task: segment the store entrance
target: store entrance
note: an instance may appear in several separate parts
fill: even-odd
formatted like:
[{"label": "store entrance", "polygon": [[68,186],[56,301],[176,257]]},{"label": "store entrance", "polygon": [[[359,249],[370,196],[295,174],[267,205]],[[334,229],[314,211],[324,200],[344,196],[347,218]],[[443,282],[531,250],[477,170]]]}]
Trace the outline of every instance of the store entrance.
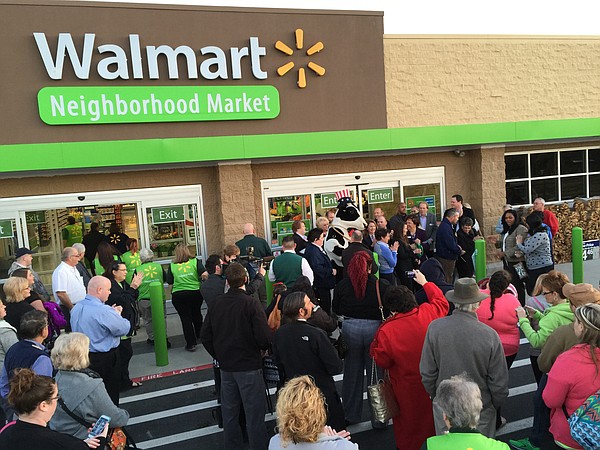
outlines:
[{"label": "store entrance", "polygon": [[[25,223],[27,231],[28,247],[35,252],[33,266],[40,275],[44,283],[48,285],[51,283],[51,275],[60,262],[62,249],[76,242],[81,242],[83,238],[90,230],[92,222],[98,223],[100,232],[106,235],[111,225],[116,224],[121,231],[129,237],[139,240],[140,230],[138,216],[138,209],[136,203],[101,205],[89,205],[46,210],[29,211],[25,212]],[[75,223],[71,226],[69,217],[73,218]]]}]

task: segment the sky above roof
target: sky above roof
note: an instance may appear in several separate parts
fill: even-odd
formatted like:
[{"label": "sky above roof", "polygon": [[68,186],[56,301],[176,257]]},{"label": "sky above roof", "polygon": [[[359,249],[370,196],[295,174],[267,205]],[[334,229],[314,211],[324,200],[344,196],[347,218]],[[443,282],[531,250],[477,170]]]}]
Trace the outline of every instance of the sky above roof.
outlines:
[{"label": "sky above roof", "polygon": [[101,0],[138,3],[184,4],[211,6],[230,6],[317,9],[365,10],[384,11],[384,33],[389,34],[497,34],[520,35],[582,35],[595,36],[600,35],[600,2],[593,0],[456,0],[431,0],[425,1],[391,0],[387,1],[379,0],[362,1],[354,0],[305,0],[301,2],[284,0],[153,0]]}]

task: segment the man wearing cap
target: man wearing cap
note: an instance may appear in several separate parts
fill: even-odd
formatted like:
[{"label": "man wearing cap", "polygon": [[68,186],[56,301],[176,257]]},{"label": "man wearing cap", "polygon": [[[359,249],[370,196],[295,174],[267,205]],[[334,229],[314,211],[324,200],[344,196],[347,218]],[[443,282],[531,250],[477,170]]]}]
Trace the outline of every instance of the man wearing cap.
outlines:
[{"label": "man wearing cap", "polygon": [[[533,425],[527,438],[509,441],[511,448],[531,450],[539,449],[543,443],[553,441],[549,432],[550,422],[550,410],[545,404],[542,398],[542,393],[547,383],[549,371],[560,354],[570,349],[580,342],[574,331],[574,323],[572,323],[558,327],[548,338],[537,361],[539,367],[543,374],[533,400],[534,407],[533,420]],[[590,284],[585,283],[579,284],[567,283],[562,288],[564,296],[569,299],[570,306],[572,313],[580,306],[592,303],[600,304],[600,292]]]},{"label": "man wearing cap", "polygon": [[8,276],[11,276],[14,271],[21,268],[26,268],[30,270],[34,278],[34,283],[32,290],[41,296],[43,301],[47,301],[50,299],[50,295],[44,285],[40,277],[32,268],[33,252],[27,248],[23,247],[17,249],[15,253],[16,261],[13,262],[8,271]]},{"label": "man wearing cap", "polygon": [[464,373],[480,387],[483,404],[478,426],[478,430],[487,437],[493,438],[496,430],[496,411],[502,404],[508,394],[508,371],[500,338],[492,328],[478,321],[476,311],[481,301],[489,296],[480,291],[474,279],[470,278],[460,278],[455,282],[454,289],[446,293],[446,298],[456,306],[451,316],[438,319],[431,323],[426,335],[421,357],[420,368],[423,385],[433,400],[433,409],[436,431],[438,435],[448,431],[443,419],[443,413],[435,398],[437,388],[442,381],[457,375]]}]

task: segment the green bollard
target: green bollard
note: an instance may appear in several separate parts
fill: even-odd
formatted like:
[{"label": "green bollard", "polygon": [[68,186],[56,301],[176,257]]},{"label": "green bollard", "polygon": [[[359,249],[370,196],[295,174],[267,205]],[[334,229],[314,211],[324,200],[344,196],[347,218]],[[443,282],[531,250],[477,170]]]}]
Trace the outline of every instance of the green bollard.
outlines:
[{"label": "green bollard", "polygon": [[478,282],[486,277],[486,244],[485,239],[476,239],[475,242],[475,271],[476,279]]},{"label": "green bollard", "polygon": [[153,331],[154,331],[154,344],[156,365],[160,367],[168,365],[168,360],[167,343],[163,299],[164,291],[162,283],[156,281],[151,282],[149,287],[151,307]]},{"label": "green bollard", "polygon": [[582,228],[578,227],[574,227],[572,230],[572,259],[573,281],[574,284],[583,283],[584,279],[583,254],[583,232]]},{"label": "green bollard", "polygon": [[269,279],[269,270],[266,270],[265,276],[264,276],[266,291],[267,305],[269,305],[273,299],[273,284]]}]

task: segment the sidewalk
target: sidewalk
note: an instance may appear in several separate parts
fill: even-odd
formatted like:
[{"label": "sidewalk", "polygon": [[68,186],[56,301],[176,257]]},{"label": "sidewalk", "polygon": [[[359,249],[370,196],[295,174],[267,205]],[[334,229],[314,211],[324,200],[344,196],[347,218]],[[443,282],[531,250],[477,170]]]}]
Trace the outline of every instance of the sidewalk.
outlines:
[{"label": "sidewalk", "polygon": [[[201,344],[198,345],[196,352],[189,352],[184,349],[184,342],[180,320],[169,300],[167,306],[167,333],[172,345],[168,352],[169,362],[167,366],[157,367],[153,347],[145,342],[147,337],[143,327],[133,339],[134,354],[130,364],[130,378],[142,379],[153,378],[172,375],[179,373],[198,370],[208,367],[212,364],[212,359]],[[600,284],[600,259],[584,262],[584,282],[589,283],[596,287]],[[572,280],[572,263],[558,264],[555,269],[565,273]],[[501,262],[489,264],[487,268],[489,274],[501,268]],[[203,315],[206,316],[206,308],[204,304]]]}]

